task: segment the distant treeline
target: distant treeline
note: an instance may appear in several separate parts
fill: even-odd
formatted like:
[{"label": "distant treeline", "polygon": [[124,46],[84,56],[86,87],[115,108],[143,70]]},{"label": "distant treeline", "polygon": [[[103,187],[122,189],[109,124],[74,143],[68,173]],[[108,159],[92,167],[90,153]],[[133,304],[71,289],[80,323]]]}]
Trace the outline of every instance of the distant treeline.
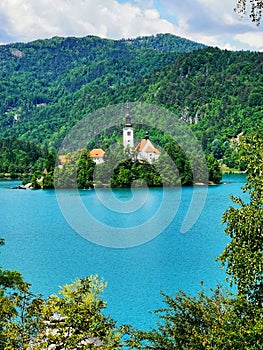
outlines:
[{"label": "distant treeline", "polygon": [[0,139],[0,178],[6,177],[15,178],[20,177],[20,178],[24,175],[33,174],[36,170],[42,171],[45,169],[49,170],[54,169],[55,157],[53,153],[45,146],[41,147],[30,141],[25,141],[14,138],[6,138],[4,139]]}]

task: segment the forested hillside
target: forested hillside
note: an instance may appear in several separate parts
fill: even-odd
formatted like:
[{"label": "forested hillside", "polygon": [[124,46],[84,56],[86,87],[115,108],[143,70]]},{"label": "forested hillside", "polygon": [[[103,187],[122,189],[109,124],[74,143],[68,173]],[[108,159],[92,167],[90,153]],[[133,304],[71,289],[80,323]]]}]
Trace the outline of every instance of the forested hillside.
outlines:
[{"label": "forested hillside", "polygon": [[242,133],[249,134],[258,127],[262,125],[263,69],[263,54],[259,53],[222,51],[216,48],[208,48],[179,56],[174,63],[162,69],[160,73],[153,75],[142,95],[145,100],[150,101],[170,109],[180,118],[190,124],[197,137],[201,140],[205,151],[210,152],[218,159],[222,158],[229,166],[233,166],[235,152],[231,152],[230,146],[232,140]]},{"label": "forested hillside", "polygon": [[89,36],[84,38],[55,38],[47,40],[40,40],[25,44],[20,43],[0,46],[0,138],[12,137],[57,147],[71,126],[91,112],[101,107],[128,101],[143,101],[163,106],[174,112],[175,117],[187,121],[202,143],[205,151],[214,155],[218,159],[223,158],[234,165],[233,153],[229,147],[231,139],[242,133],[248,133],[262,123],[263,63],[261,52],[234,52],[212,48],[167,34],[155,36],[116,41]]},{"label": "forested hillside", "polygon": [[[141,78],[147,76],[167,65],[171,64],[177,56],[179,52],[193,50],[204,46],[186,40],[169,35],[161,35],[154,37],[115,41],[96,37],[74,38],[55,38],[48,40],[41,40],[26,44],[19,43],[0,47],[0,77],[1,81],[0,100],[0,109],[1,121],[0,132],[2,136],[16,135],[22,138],[42,142],[47,139],[56,142],[60,137],[60,128],[67,129],[67,124],[71,125],[91,111],[101,106],[111,103],[111,91],[117,90],[120,96],[123,88],[130,84],[134,84]],[[96,97],[105,92],[109,95],[106,100],[96,102]]]}]

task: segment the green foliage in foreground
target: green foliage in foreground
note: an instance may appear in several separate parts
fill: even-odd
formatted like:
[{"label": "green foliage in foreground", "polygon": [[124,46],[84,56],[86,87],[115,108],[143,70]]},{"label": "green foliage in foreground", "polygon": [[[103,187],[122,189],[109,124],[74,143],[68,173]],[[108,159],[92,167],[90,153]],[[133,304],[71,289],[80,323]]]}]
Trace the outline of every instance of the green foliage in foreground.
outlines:
[{"label": "green foliage in foreground", "polygon": [[60,290],[59,295],[52,295],[48,298],[44,299],[40,296],[33,295],[30,291],[30,286],[21,280],[19,274],[14,281],[13,276],[16,272],[5,271],[5,274],[10,274],[9,278],[10,282],[8,286],[0,281],[1,290],[0,299],[0,350],[37,349],[91,349],[100,347],[110,350],[120,349],[121,339],[121,331],[117,329],[113,320],[102,312],[107,304],[101,300],[101,294],[105,286],[104,281],[99,281],[97,276],[91,276],[87,278],[79,279],[70,285],[66,285]]},{"label": "green foliage in foreground", "polygon": [[160,320],[156,327],[150,331],[146,332],[134,330],[130,330],[131,337],[128,342],[131,349],[180,350],[205,350],[262,349],[261,344],[261,336],[263,328],[263,323],[261,315],[262,310],[254,309],[247,300],[241,300],[235,297],[223,294],[221,289],[217,288],[210,297],[201,291],[196,297],[187,295],[183,292],[177,292],[173,298],[164,294],[163,293],[165,305],[163,309],[155,311],[159,316]]},{"label": "green foliage in foreground", "polygon": [[[101,299],[104,283],[93,276],[79,280],[62,288],[59,295],[53,295],[46,299],[31,294],[28,284],[23,283],[20,273],[0,270],[0,350],[57,349],[94,349],[100,347],[112,350],[116,349],[195,350],[261,350],[263,329],[262,276],[263,249],[262,245],[263,165],[262,159],[263,151],[263,140],[260,134],[244,139],[240,144],[248,164],[246,184],[244,190],[250,194],[250,201],[246,204],[240,199],[234,199],[234,203],[239,205],[239,208],[230,207],[224,214],[223,220],[226,224],[226,232],[232,239],[220,257],[221,261],[227,265],[227,272],[230,278],[238,286],[236,295],[223,293],[220,287],[207,294],[202,290],[197,296],[190,296],[180,291],[173,297],[163,294],[165,306],[161,309],[155,311],[159,316],[159,321],[156,326],[148,331],[140,331],[128,326],[117,328],[115,322],[103,312],[106,305]],[[0,246],[4,241],[0,240]]]},{"label": "green foliage in foreground", "polygon": [[220,257],[220,261],[227,266],[227,271],[231,277],[231,281],[237,285],[239,295],[247,298],[257,306],[262,306],[263,302],[263,207],[263,142],[261,130],[257,134],[250,137],[242,139],[240,145],[244,152],[243,157],[247,164],[247,178],[243,191],[249,194],[249,201],[245,201],[238,197],[232,197],[235,206],[231,206],[225,213],[223,217],[223,223],[227,223],[226,232],[231,240]]},{"label": "green foliage in foreground", "polygon": [[246,0],[236,0],[236,6],[235,10],[241,17],[249,15],[251,21],[257,23],[255,24],[260,25],[261,21],[262,13],[262,0],[250,0],[250,2],[249,2]]},{"label": "green foliage in foreground", "polygon": [[87,278],[80,279],[69,285],[65,285],[59,293],[61,295],[52,295],[42,304],[41,311],[42,324],[35,339],[30,343],[30,348],[35,349],[45,349],[55,344],[57,348],[73,349],[77,348],[87,349],[99,347],[112,350],[120,348],[120,333],[117,329],[114,322],[110,317],[106,317],[102,311],[107,304],[101,300],[101,294],[105,286],[104,281],[99,281],[97,276],[91,276]]}]

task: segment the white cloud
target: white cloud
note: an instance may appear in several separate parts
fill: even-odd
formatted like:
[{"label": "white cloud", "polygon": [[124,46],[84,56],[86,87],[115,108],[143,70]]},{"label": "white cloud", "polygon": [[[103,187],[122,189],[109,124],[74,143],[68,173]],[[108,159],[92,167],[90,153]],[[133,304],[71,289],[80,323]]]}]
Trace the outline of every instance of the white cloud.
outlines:
[{"label": "white cloud", "polygon": [[149,9],[144,11],[146,18],[153,20],[158,20],[160,19],[160,15],[158,11],[155,9]]},{"label": "white cloud", "polygon": [[241,49],[262,50],[262,26],[258,27],[251,23],[249,19],[242,19],[233,11],[237,0],[110,0],[0,0],[0,42],[29,41],[41,38],[48,38],[54,36],[78,36],[95,35],[112,39],[129,38],[160,33],[171,33],[212,46],[230,49]]},{"label": "white cloud", "polygon": [[251,47],[251,50],[256,48],[257,51],[263,51],[263,37],[262,33],[248,32],[247,33],[239,34],[235,35],[235,39],[242,43],[246,44],[247,46]]},{"label": "white cloud", "polygon": [[128,3],[120,3],[116,0],[105,0],[101,1],[95,0],[37,0],[2,0],[0,4],[0,14],[5,17],[5,25],[0,25],[1,33],[5,32],[7,37],[14,38],[23,41],[29,41],[38,38],[50,37],[55,35],[66,36],[74,36],[97,35],[103,37],[116,38],[155,34],[159,32],[165,32],[174,31],[174,26],[166,20],[161,19],[158,11],[153,8],[144,8]]},{"label": "white cloud", "polygon": [[[241,50],[242,49],[252,49],[248,42],[242,39],[243,34],[249,32],[254,33],[255,37],[263,36],[262,25],[258,27],[247,17],[241,19],[234,9],[236,5],[236,0],[178,0],[160,0],[164,7],[162,13],[166,12],[170,21],[177,22],[178,28],[177,30],[180,35],[193,40],[213,46],[217,46],[223,49]],[[260,46],[256,40],[253,40],[254,50],[257,50]]]}]

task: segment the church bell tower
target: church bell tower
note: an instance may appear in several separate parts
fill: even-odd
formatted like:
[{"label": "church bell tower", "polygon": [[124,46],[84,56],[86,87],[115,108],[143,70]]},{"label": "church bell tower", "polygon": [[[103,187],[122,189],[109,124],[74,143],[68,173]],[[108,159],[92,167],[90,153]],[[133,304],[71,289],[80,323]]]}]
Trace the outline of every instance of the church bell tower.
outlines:
[{"label": "church bell tower", "polygon": [[133,130],[131,122],[129,110],[129,106],[127,104],[127,108],[126,121],[125,125],[123,129],[123,145],[124,149],[129,148],[133,148],[134,146],[134,137]]}]

